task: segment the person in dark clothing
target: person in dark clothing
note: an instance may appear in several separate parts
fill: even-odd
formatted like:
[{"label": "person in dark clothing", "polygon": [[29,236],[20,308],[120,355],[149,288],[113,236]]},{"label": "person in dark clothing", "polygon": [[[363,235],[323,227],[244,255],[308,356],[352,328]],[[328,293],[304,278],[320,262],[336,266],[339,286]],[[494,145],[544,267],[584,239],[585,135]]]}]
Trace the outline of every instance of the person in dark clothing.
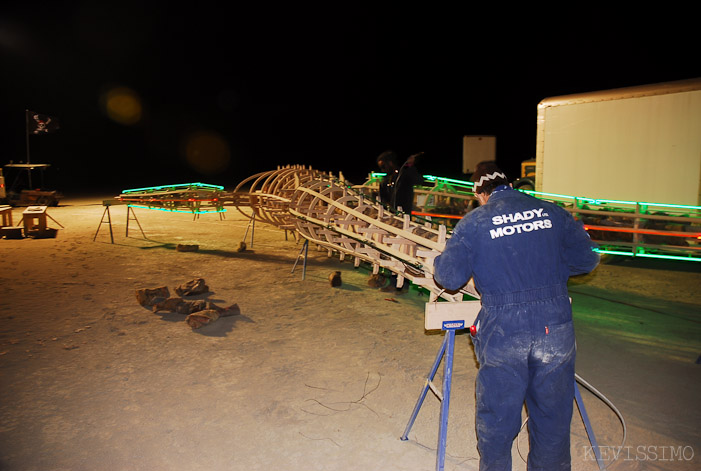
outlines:
[{"label": "person in dark clothing", "polygon": [[395,210],[400,210],[405,213],[410,214],[413,209],[414,193],[414,186],[420,183],[420,176],[416,167],[416,160],[422,154],[415,154],[409,157],[403,164],[399,165],[399,160],[397,154],[393,151],[389,150],[384,152],[378,156],[377,161],[378,167],[386,174],[381,183],[379,192],[381,201]]},{"label": "person in dark clothing", "polygon": [[520,429],[522,407],[525,400],[529,416],[529,441],[528,470],[571,470],[570,441],[570,425],[573,409],[574,390],[575,340],[567,281],[570,276],[589,272],[597,266],[599,258],[586,231],[567,211],[556,205],[513,190],[504,174],[492,168],[475,177],[475,191],[481,206],[468,213],[456,226],[442,253],[434,260],[434,276],[437,283],[448,290],[458,290],[472,277],[481,296],[481,310],[475,322],[476,332],[472,338],[479,365],[476,383],[476,428],[481,470],[511,470],[511,447]]},{"label": "person in dark clothing", "polygon": [[[420,183],[421,179],[416,166],[416,161],[423,153],[415,154],[409,157],[403,164],[399,165],[399,158],[394,151],[389,150],[384,152],[377,157],[377,166],[386,174],[380,183],[379,193],[380,201],[396,211],[401,211],[406,214],[412,214],[414,199],[414,186]],[[401,288],[397,287],[397,275],[392,273],[389,279],[389,284],[379,287],[383,291],[398,294],[404,294],[410,285],[406,282]],[[374,285],[375,276],[371,276],[372,284]],[[385,283],[384,276],[381,283]]]}]

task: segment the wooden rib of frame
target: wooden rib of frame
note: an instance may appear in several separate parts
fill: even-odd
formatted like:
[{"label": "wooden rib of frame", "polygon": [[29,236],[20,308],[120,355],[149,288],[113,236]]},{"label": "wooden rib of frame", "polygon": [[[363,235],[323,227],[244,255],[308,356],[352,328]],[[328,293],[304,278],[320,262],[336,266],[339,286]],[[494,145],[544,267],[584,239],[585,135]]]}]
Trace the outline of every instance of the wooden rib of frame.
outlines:
[{"label": "wooden rib of frame", "polygon": [[477,299],[480,297],[471,283],[457,293],[447,293],[433,281],[433,259],[443,251],[448,235],[445,225],[428,222],[419,223],[411,220],[409,214],[395,213],[350,187],[343,178],[302,166],[289,166],[254,175],[241,182],[230,196],[232,202],[244,216],[288,230],[332,254],[337,253],[341,258],[352,257],[356,266],[363,262],[370,263],[374,274],[383,269],[397,273],[397,285],[402,286],[406,280],[429,291],[433,300],[440,297],[450,301],[461,301],[465,293]]}]

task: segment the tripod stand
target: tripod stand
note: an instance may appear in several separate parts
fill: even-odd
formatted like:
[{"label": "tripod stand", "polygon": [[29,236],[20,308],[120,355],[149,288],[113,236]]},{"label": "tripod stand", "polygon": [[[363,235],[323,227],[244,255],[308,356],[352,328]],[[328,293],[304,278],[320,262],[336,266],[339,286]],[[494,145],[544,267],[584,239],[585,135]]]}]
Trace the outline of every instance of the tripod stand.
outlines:
[{"label": "tripod stand", "polygon": [[[455,336],[457,330],[474,327],[474,323],[480,309],[480,301],[427,303],[425,315],[425,326],[426,330],[440,329],[446,332],[443,341],[420,394],[407,425],[400,439],[404,441],[408,441],[408,435],[430,389],[441,402],[438,444],[436,462],[436,471],[444,470],[452,376]],[[595,435],[587,414],[577,383],[578,376],[575,374],[575,400],[595,455],[598,466],[601,471],[605,469]],[[442,390],[438,390],[432,381],[443,359],[444,365]]]},{"label": "tripod stand", "polygon": [[[466,302],[435,302],[427,303],[425,314],[425,326],[426,330],[442,329],[446,332],[443,341],[409,421],[401,438],[402,442],[408,440],[408,435],[421,407],[429,389],[431,389],[441,402],[439,432],[436,467],[437,471],[442,471],[444,468],[451,387],[455,338],[456,331],[473,325],[480,309],[480,301],[468,301]],[[442,388],[439,392],[432,381],[442,360],[444,360],[444,368]]]}]

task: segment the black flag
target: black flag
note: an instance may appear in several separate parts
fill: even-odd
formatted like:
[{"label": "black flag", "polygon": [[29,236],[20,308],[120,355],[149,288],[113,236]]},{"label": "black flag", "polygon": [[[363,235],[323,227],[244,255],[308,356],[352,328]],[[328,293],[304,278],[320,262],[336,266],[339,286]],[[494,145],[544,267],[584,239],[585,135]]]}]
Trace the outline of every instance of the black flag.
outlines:
[{"label": "black flag", "polygon": [[28,133],[35,134],[44,134],[54,132],[59,129],[59,124],[56,118],[47,115],[39,114],[28,109],[26,112],[27,125]]}]

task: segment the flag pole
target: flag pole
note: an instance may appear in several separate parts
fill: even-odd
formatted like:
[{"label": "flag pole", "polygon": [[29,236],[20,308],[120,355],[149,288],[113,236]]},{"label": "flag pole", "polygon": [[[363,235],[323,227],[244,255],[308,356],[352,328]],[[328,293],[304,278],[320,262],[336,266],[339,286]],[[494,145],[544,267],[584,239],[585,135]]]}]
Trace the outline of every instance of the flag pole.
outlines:
[{"label": "flag pole", "polygon": [[[30,164],[29,136],[29,111],[27,108],[25,111],[25,123],[26,145],[26,164]],[[31,176],[31,169],[27,166],[28,177],[29,189],[33,188],[32,187]]]},{"label": "flag pole", "polygon": [[29,110],[25,109],[25,118],[26,150],[26,163],[29,164],[30,162],[29,137],[29,132],[28,128],[29,120],[29,115],[28,117]]}]

